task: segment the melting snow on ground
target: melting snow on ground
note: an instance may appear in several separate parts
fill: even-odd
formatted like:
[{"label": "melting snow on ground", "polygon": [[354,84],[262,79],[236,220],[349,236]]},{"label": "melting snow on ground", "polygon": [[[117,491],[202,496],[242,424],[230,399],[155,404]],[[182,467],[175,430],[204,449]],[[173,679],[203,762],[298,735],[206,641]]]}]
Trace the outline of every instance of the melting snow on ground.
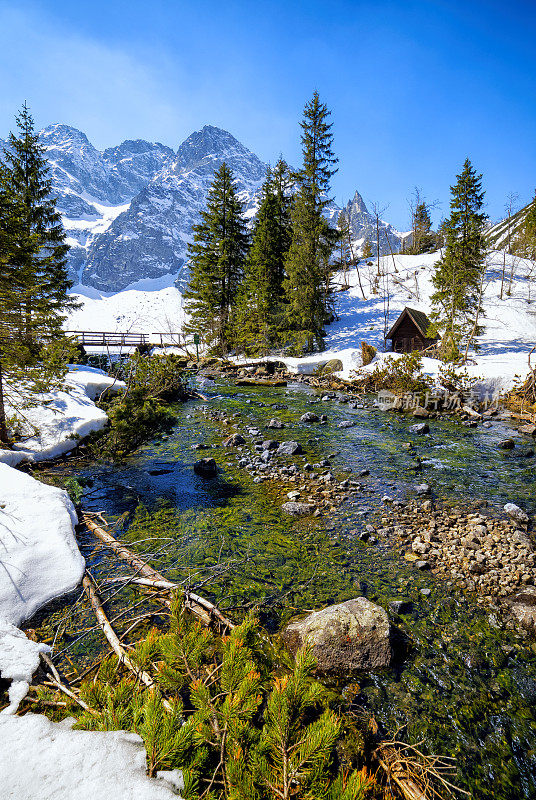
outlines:
[{"label": "melting snow on ground", "polygon": [[[92,402],[106,389],[118,388],[123,385],[100,370],[85,366],[72,365],[66,377],[64,391],[55,391],[42,395],[40,404],[25,410],[22,422],[23,438],[16,443],[13,450],[0,450],[0,462],[15,466],[24,461],[32,462],[54,458],[68,452],[76,447],[79,439],[106,426],[108,416]],[[6,409],[8,417],[17,411],[8,407]]]}]

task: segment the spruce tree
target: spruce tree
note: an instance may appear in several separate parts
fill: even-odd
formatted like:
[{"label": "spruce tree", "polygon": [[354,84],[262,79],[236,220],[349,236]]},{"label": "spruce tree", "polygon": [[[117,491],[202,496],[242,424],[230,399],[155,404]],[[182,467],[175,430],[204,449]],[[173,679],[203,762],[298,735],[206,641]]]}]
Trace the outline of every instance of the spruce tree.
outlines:
[{"label": "spruce tree", "polygon": [[364,260],[372,258],[373,252],[372,246],[369,239],[365,237],[365,240],[363,244],[361,258]]},{"label": "spruce tree", "polygon": [[210,350],[221,355],[226,354],[231,345],[233,314],[243,274],[249,239],[243,212],[243,205],[237,195],[231,171],[224,162],[216,172],[213,183],[209,191],[206,210],[201,213],[201,222],[193,227],[194,241],[189,245],[190,265],[190,281],[185,295],[190,321],[185,327],[185,332],[202,334]]},{"label": "spruce tree", "polygon": [[336,171],[334,167],[337,161],[332,150],[333,137],[328,119],[331,113],[315,91],[312,100],[305,105],[303,118],[301,122],[302,136],[303,167],[296,175],[298,187],[292,210],[292,240],[285,266],[287,275],[285,285],[288,307],[288,323],[296,351],[311,351],[315,345],[322,348],[324,325],[328,316],[328,280],[331,256],[338,239],[338,232],[330,226],[324,215],[324,210],[331,201],[329,195],[331,178]]},{"label": "spruce tree", "polygon": [[413,254],[421,254],[434,251],[438,247],[439,239],[437,235],[432,229],[432,223],[429,208],[425,201],[421,201],[416,205],[413,217],[413,239],[411,247],[406,252]]},{"label": "spruce tree", "polygon": [[49,169],[43,149],[35,132],[32,117],[25,103],[17,117],[18,136],[11,133],[4,154],[4,162],[0,174],[5,211],[10,215],[10,226],[3,257],[6,264],[3,285],[2,319],[5,331],[6,323],[17,332],[16,344],[20,355],[21,348],[27,348],[28,354],[37,353],[41,342],[52,339],[61,334],[65,312],[77,305],[67,294],[73,283],[67,279],[66,261],[69,248],[65,241],[65,234],[48,174]]},{"label": "spruce tree", "polygon": [[437,262],[432,280],[435,291],[431,298],[434,309],[432,316],[436,326],[443,331],[443,349],[445,358],[454,359],[458,357],[461,344],[467,345],[468,338],[479,334],[478,319],[482,314],[481,299],[483,274],[485,270],[486,247],[483,230],[487,216],[482,210],[484,198],[481,175],[477,175],[469,159],[466,160],[455,184],[451,189],[450,216],[445,224],[446,247],[442,258]]},{"label": "spruce tree", "polygon": [[44,152],[39,142],[28,107],[24,104],[16,120],[18,135],[11,133],[0,170],[0,441],[8,441],[5,418],[3,376],[19,381],[25,380],[25,398],[18,401],[19,407],[30,402],[30,394],[50,388],[65,374],[65,360],[57,355],[65,341],[61,330],[66,313],[78,305],[67,293],[73,283],[68,280],[66,266],[68,247],[48,174],[48,166]]},{"label": "spruce tree", "polygon": [[281,159],[273,171],[269,169],[261,193],[261,202],[254,222],[253,237],[246,264],[244,281],[237,304],[234,340],[239,348],[252,355],[265,354],[276,344],[281,323],[284,268],[284,262],[290,243],[290,186],[288,166]]}]

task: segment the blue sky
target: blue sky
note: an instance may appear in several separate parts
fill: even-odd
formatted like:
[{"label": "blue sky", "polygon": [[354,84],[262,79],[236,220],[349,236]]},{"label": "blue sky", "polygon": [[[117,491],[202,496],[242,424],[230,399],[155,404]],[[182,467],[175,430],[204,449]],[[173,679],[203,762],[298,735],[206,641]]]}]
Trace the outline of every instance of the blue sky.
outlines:
[{"label": "blue sky", "polygon": [[516,191],[523,205],[533,196],[536,179],[536,0],[379,0],[239,1],[120,0],[0,2],[0,136],[6,136],[21,101],[28,100],[39,128],[58,120],[82,129],[101,150],[126,138],[156,139],[176,148],[188,134],[208,123],[226,128],[264,160],[273,162],[281,152],[292,164],[300,163],[299,121],[304,103],[316,88],[331,110],[339,170],[333,181],[334,196],[342,204],[358,189],[367,203],[374,201],[386,209],[384,217],[403,230],[408,227],[408,200],[414,186],[419,186],[428,200],[441,202],[435,218],[448,211],[449,188],[467,155],[484,177],[488,213],[493,220],[502,217],[507,192]]}]

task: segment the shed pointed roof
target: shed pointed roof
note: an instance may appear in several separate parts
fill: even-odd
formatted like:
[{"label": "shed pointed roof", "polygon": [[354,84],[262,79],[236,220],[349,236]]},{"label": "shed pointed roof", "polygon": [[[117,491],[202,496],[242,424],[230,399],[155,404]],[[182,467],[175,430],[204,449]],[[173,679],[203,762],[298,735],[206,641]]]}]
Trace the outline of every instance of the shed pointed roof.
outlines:
[{"label": "shed pointed roof", "polygon": [[431,324],[430,320],[424,312],[406,307],[404,309],[387,334],[385,339],[392,339],[393,336],[405,317],[408,316],[413,322],[421,334],[425,337],[427,337],[427,333]]}]

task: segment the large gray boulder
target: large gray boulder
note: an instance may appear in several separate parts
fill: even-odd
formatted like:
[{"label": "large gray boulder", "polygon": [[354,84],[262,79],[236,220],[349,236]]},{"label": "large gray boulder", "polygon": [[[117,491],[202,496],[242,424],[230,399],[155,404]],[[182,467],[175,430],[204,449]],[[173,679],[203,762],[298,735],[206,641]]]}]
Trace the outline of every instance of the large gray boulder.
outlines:
[{"label": "large gray boulder", "polygon": [[310,614],[303,619],[291,622],[282,632],[282,638],[289,649],[294,653],[304,644],[310,644],[318,663],[318,671],[323,674],[350,674],[357,670],[368,670],[388,667],[392,663],[393,653],[391,639],[391,627],[386,611],[362,596],[331,606]]}]

